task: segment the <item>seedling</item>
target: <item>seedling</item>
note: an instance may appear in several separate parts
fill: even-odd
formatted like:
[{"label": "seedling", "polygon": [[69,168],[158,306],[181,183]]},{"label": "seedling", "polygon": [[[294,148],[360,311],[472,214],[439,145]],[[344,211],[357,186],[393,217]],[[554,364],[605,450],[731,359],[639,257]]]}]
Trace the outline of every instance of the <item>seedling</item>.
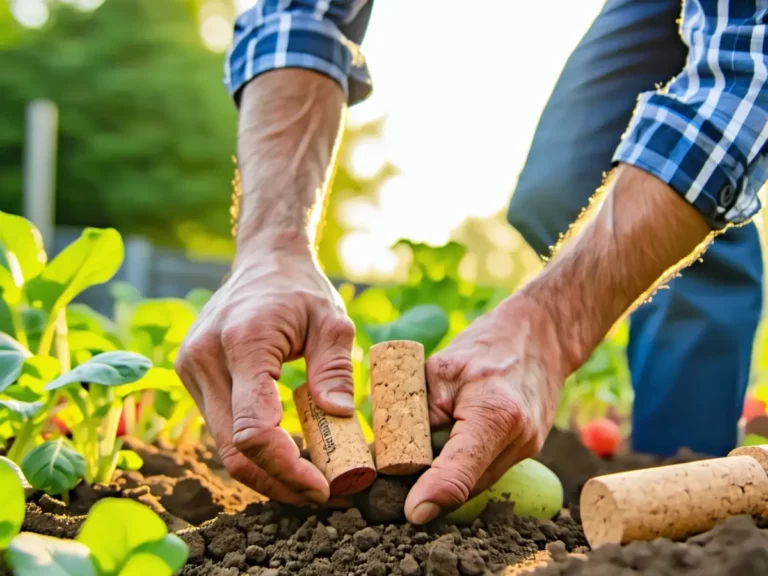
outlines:
[{"label": "seedling", "polygon": [[189,552],[186,543],[174,534],[170,534],[161,518],[149,508],[132,500],[113,498],[102,499],[92,507],[75,540],[66,540],[20,531],[24,518],[24,500],[23,477],[6,462],[0,460],[0,490],[4,498],[0,513],[0,553],[5,550],[7,563],[12,568],[14,576],[125,576],[135,575],[170,576],[178,572],[186,562]]}]

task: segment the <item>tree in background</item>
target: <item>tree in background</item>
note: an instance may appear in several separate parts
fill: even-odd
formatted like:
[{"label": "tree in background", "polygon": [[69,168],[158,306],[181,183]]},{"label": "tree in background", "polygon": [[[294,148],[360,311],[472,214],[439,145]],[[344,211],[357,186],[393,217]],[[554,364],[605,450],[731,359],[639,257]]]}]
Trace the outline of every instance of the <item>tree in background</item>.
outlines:
[{"label": "tree in background", "polygon": [[[223,56],[206,48],[200,38],[198,16],[206,0],[107,0],[95,11],[83,11],[61,2],[52,2],[50,20],[40,30],[24,30],[9,15],[6,2],[0,2],[0,71],[0,210],[17,213],[21,211],[24,109],[29,99],[49,98],[59,106],[59,126],[56,216],[58,225],[115,227],[125,234],[145,234],[159,245],[184,246],[204,256],[230,256],[232,249],[229,211],[234,172],[233,155],[236,151],[237,112],[222,83]],[[342,272],[335,245],[346,231],[334,217],[337,205],[350,195],[375,194],[375,182],[357,180],[342,164],[338,169],[321,247],[322,259],[330,275]],[[347,133],[344,147],[353,146],[356,134]],[[360,132],[370,137],[370,127]]]}]

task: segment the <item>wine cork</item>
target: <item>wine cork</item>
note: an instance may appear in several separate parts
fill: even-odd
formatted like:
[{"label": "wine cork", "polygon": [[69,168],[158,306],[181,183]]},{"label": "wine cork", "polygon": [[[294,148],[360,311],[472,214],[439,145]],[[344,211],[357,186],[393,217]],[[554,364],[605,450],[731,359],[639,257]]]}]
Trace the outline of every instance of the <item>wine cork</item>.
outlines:
[{"label": "wine cork", "polygon": [[768,503],[768,476],[762,466],[753,457],[741,455],[606,475],[589,479],[582,490],[580,500],[581,518],[586,538],[593,548],[610,543],[627,543],[634,540],[651,540],[658,537],[678,540],[710,529],[720,520],[732,515],[758,515],[763,513]]},{"label": "wine cork", "polygon": [[396,340],[376,344],[370,348],[370,366],[374,433],[377,470],[383,474],[398,475],[413,474],[430,466],[433,460],[426,387],[424,348],[420,343],[406,340]]},{"label": "wine cork", "polygon": [[332,416],[326,413],[315,404],[309,392],[308,386],[305,384],[295,390],[293,394],[306,444],[311,460],[325,476],[329,483],[331,496],[345,496],[359,492],[369,487],[375,479],[377,474],[369,449],[356,416],[345,418]]},{"label": "wine cork", "polygon": [[768,476],[768,445],[756,445],[754,446],[746,446],[737,448],[731,451],[728,455],[728,457],[737,456],[748,456],[753,458],[762,466]]}]

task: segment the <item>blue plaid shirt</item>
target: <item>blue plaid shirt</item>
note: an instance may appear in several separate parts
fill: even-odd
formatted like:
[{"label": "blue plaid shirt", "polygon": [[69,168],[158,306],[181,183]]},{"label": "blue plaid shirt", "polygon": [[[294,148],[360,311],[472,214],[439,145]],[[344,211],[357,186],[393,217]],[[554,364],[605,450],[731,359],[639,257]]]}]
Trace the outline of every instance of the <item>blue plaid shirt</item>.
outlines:
[{"label": "blue plaid shirt", "polygon": [[[758,193],[765,181],[768,168],[768,111],[766,23],[768,16],[768,0],[683,0],[681,35],[690,51],[684,69],[664,87],[640,94],[634,115],[615,153],[613,160],[634,165],[660,178],[693,204],[716,229],[747,220],[761,208]],[[278,68],[307,68],[326,75],[340,84],[351,106],[368,97],[373,87],[360,47],[370,16],[373,0],[260,0],[255,7],[243,13],[235,23],[234,39],[225,62],[225,85],[237,104],[241,88],[259,73]]]}]

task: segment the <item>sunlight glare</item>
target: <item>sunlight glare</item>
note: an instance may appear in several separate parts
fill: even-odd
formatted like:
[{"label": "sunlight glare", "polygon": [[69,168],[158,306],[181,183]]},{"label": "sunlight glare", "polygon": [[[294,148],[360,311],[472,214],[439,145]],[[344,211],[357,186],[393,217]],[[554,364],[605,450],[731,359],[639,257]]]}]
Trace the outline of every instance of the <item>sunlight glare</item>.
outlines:
[{"label": "sunlight glare", "polygon": [[207,48],[214,52],[225,52],[229,45],[232,39],[232,28],[228,19],[221,15],[213,15],[202,20],[200,27],[200,34],[203,41]]},{"label": "sunlight glare", "polygon": [[47,5],[44,0],[15,0],[10,5],[11,12],[15,19],[23,26],[30,28],[39,28],[45,25],[49,17],[49,10]]},{"label": "sunlight glare", "polygon": [[388,247],[383,245],[374,234],[358,231],[353,231],[341,239],[338,249],[340,258],[345,262],[348,279],[353,281],[368,278],[388,278],[397,270],[398,262],[396,254]]}]

